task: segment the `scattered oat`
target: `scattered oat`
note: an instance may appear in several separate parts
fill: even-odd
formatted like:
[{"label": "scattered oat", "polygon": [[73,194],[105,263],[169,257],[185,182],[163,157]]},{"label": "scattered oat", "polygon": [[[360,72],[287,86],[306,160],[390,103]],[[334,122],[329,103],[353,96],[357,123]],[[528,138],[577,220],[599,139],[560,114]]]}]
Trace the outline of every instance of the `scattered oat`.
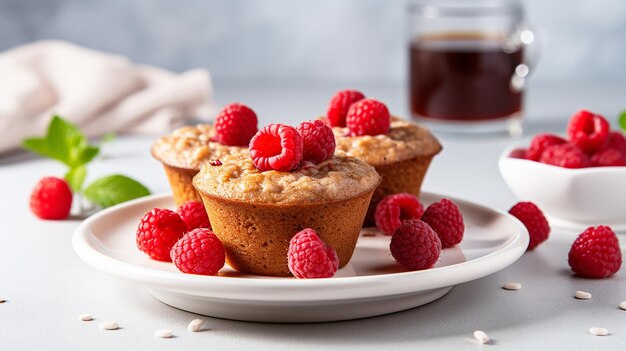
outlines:
[{"label": "scattered oat", "polygon": [[475,331],[474,331],[473,335],[481,344],[485,344],[489,343],[490,339],[487,334],[483,331],[479,330]]},{"label": "scattered oat", "polygon": [[160,329],[155,332],[155,336],[161,338],[170,338],[173,336],[173,332],[171,330],[167,329]]},{"label": "scattered oat", "polygon": [[522,287],[521,283],[513,282],[508,282],[504,284],[502,288],[506,290],[518,290],[522,288]]},{"label": "scattered oat", "polygon": [[626,300],[624,301],[623,301],[619,304],[619,308],[623,310],[626,310]]},{"label": "scattered oat", "polygon": [[111,321],[105,321],[101,323],[100,322],[99,328],[105,330],[115,330],[119,328],[119,326],[117,322]]},{"label": "scattered oat", "polygon": [[573,296],[577,299],[586,300],[588,300],[592,298],[592,294],[588,292],[582,291],[576,291],[575,296]]},{"label": "scattered oat", "polygon": [[595,327],[591,327],[589,330],[589,331],[592,335],[599,336],[607,336],[609,333],[607,329],[605,328]]},{"label": "scattered oat", "polygon": [[187,329],[189,331],[193,332],[197,332],[201,330],[203,322],[203,320],[199,319],[194,319],[188,324]]},{"label": "scattered oat", "polygon": [[92,321],[93,319],[93,317],[91,315],[87,314],[80,314],[78,317],[79,320],[82,321]]}]

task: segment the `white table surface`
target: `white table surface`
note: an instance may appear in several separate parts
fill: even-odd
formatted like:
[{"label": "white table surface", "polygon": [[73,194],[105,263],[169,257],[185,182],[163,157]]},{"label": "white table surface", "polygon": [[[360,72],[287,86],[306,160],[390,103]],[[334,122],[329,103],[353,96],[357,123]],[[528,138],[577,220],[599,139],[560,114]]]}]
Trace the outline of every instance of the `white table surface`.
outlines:
[{"label": "white table surface", "polygon": [[[63,167],[56,163],[20,153],[0,157],[0,297],[7,300],[0,308],[0,350],[163,350],[200,348],[214,350],[245,349],[294,350],[323,349],[393,349],[415,347],[427,349],[465,349],[492,348],[506,350],[551,349],[585,350],[595,349],[626,350],[626,312],[618,309],[619,302],[626,299],[626,273],[624,269],[611,279],[590,280],[573,277],[567,264],[567,254],[576,233],[553,230],[548,241],[505,270],[479,280],[456,286],[448,295],[426,306],[385,316],[346,322],[297,325],[249,323],[202,317],[210,330],[198,333],[187,332],[186,323],[199,316],[166,306],[153,298],[141,287],[110,277],[84,264],[71,249],[71,235],[81,220],[42,221],[35,218],[28,209],[28,198],[33,185],[44,175],[63,175]],[[473,140],[441,138],[445,149],[433,162],[424,185],[425,190],[453,195],[506,211],[517,201],[500,178],[495,164],[499,153],[510,140],[504,138]],[[569,115],[578,108],[586,107],[605,113],[613,119],[619,109],[626,107],[626,85],[585,85],[531,87],[528,104],[528,131],[548,130],[562,131]],[[250,104],[265,123],[281,121],[295,122],[314,117],[323,110],[330,95],[344,86],[304,87],[280,87],[248,86],[242,85],[216,86],[219,105],[236,100]],[[155,193],[168,191],[167,181],[158,163],[149,156],[149,147],[154,137],[121,137],[105,147],[103,157],[89,167],[90,178],[119,171],[141,180]],[[392,111],[406,112],[406,100],[403,87],[398,85],[358,86],[369,95],[387,102]],[[493,340],[492,344],[482,346],[473,341],[472,332],[478,329],[486,331]],[[97,327],[102,320],[116,320],[122,328],[116,331],[103,331]],[[593,326],[607,327],[612,334],[603,338],[590,335],[588,329]],[[171,328],[176,336],[172,339],[157,339],[153,333],[159,328]],[[523,288],[515,293],[501,289],[501,284],[509,281],[522,282]],[[590,301],[574,300],[573,295],[577,289],[594,293]],[[79,322],[76,317],[81,313],[90,313],[97,319],[92,322]],[[626,236],[620,235],[620,240],[626,244]]]}]

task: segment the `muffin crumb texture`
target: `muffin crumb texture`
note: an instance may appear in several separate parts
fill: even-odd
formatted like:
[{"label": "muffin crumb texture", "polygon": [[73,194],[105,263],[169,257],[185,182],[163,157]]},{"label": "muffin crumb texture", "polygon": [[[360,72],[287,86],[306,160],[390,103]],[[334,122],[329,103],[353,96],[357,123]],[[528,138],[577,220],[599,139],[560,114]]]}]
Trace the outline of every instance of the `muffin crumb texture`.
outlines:
[{"label": "muffin crumb texture", "polygon": [[374,166],[380,166],[410,159],[422,155],[432,155],[436,154],[441,150],[441,146],[438,142],[427,129],[416,124],[401,119],[393,116],[389,133],[373,136],[347,136],[349,132],[347,128],[335,127],[333,129],[337,142],[337,150],[345,153],[350,156],[356,157]]},{"label": "muffin crumb texture", "polygon": [[249,156],[245,154],[233,154],[220,159],[223,164],[219,166],[212,166],[206,163],[200,172],[194,179],[194,186],[200,191],[210,195],[232,200],[259,203],[288,204],[311,202],[338,201],[359,195],[376,187],[380,181],[380,177],[373,167],[355,158],[339,154],[317,165],[307,161],[303,162],[298,170],[291,172],[266,171],[262,172],[254,166]]},{"label": "muffin crumb texture", "polygon": [[212,126],[205,124],[201,124],[193,126],[187,126],[176,130],[169,135],[159,138],[152,148],[152,154],[163,163],[170,166],[179,168],[188,169],[199,170],[203,164],[213,159],[217,159],[233,153],[242,152],[247,152],[247,148],[244,147],[223,145],[213,140],[215,134],[215,130]]}]

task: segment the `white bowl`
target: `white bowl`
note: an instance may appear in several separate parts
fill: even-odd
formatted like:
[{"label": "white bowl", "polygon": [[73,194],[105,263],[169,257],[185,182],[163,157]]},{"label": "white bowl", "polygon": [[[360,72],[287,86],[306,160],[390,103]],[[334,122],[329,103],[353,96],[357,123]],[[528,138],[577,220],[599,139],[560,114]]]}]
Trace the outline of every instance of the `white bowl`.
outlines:
[{"label": "white bowl", "polygon": [[534,202],[554,222],[558,222],[557,226],[575,228],[602,224],[612,226],[614,230],[624,230],[626,226],[626,167],[601,167],[577,169],[571,169],[554,166],[533,161],[508,157],[511,151],[522,146],[518,144],[505,149],[499,157],[499,170],[505,182],[516,196],[521,200]]}]

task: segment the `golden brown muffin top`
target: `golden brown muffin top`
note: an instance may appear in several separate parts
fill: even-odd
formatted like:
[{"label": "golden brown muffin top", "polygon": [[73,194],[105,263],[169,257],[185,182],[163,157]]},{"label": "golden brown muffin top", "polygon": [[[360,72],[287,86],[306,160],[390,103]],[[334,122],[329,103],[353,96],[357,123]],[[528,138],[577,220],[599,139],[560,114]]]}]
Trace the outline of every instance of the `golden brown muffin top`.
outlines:
[{"label": "golden brown muffin top", "polygon": [[219,159],[223,165],[215,166],[206,163],[194,178],[193,183],[197,190],[206,194],[237,201],[272,204],[295,204],[329,202],[344,200],[372,190],[380,183],[380,177],[373,167],[358,159],[344,155],[337,154],[331,158],[316,165],[307,161],[303,162],[300,168],[291,172],[268,171],[262,172],[255,167],[250,157],[244,154],[232,154]]},{"label": "golden brown muffin top", "polygon": [[194,126],[187,126],[176,130],[169,135],[162,137],[156,141],[151,150],[153,156],[163,163],[173,167],[188,169],[200,170],[201,165],[211,160],[223,157],[232,153],[248,152],[248,147],[228,146],[212,140],[215,134],[214,128],[210,125],[206,124],[199,124]]},{"label": "golden brown muffin top", "polygon": [[337,146],[336,150],[343,152],[350,156],[356,157],[376,167],[406,160],[423,155],[434,155],[440,152],[442,148],[437,139],[426,128],[396,117],[392,117],[390,128],[387,134],[372,136],[348,136],[348,129],[340,127],[333,127]]}]

